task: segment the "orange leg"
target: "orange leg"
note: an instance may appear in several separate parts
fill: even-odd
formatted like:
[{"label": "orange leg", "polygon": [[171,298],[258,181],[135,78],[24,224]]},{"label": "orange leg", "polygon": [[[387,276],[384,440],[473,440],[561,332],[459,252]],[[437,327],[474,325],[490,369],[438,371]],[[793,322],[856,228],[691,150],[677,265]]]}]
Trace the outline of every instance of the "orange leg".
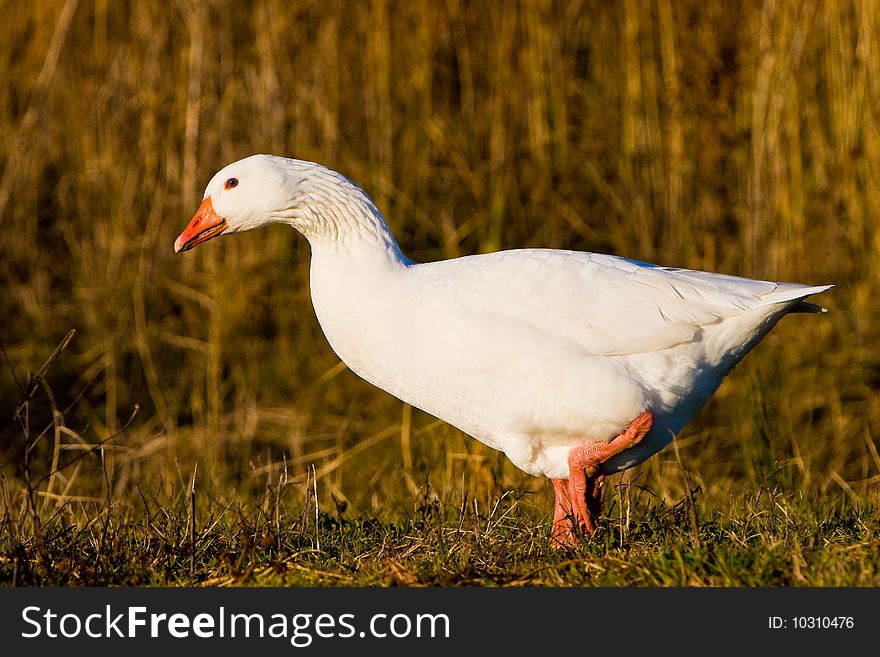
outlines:
[{"label": "orange leg", "polygon": [[555,507],[551,541],[557,545],[575,545],[580,537],[590,534],[596,530],[601,507],[602,488],[604,476],[600,466],[611,458],[641,442],[653,426],[653,414],[646,410],[629,425],[625,431],[608,442],[589,442],[571,449],[569,453],[569,480],[556,479],[552,480],[555,492]]}]

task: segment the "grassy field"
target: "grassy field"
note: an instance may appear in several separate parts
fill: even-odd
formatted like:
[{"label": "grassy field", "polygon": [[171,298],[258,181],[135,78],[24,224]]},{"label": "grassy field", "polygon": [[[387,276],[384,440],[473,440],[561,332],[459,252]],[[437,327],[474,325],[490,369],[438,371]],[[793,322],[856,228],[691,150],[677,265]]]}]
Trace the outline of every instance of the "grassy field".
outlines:
[{"label": "grassy field", "polygon": [[[292,0],[139,2],[104,0],[4,1],[0,39],[0,583],[6,585],[156,584],[487,585],[880,585],[880,329],[880,6],[869,0],[829,2],[620,2],[408,3]],[[507,248],[541,246],[606,252],[663,264],[762,278],[838,285],[820,299],[828,315],[788,317],[733,373],[713,399],[662,454],[609,481],[602,527],[588,545],[553,551],[548,542],[553,487],[516,470],[504,456],[359,380],[340,363],[323,338],[309,302],[307,242],[278,225],[175,256],[171,245],[197,207],[207,180],[221,165],[259,151],[315,160],[349,175],[376,199],[408,257],[424,261]]]}]

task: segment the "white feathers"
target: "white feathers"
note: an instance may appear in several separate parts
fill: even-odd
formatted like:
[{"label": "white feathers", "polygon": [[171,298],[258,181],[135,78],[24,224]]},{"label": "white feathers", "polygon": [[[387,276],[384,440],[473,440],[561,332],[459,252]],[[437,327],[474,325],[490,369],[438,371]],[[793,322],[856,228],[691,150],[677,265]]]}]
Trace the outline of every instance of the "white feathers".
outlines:
[{"label": "white feathers", "polygon": [[[515,250],[420,264],[405,259],[373,202],[347,178],[312,163],[256,156],[224,168],[205,191],[224,195],[214,206],[234,230],[241,214],[239,230],[279,221],[290,223],[308,238],[312,247],[311,290],[317,316],[333,349],[354,372],[386,391],[458,427],[492,447],[503,450],[517,466],[533,474],[561,478],[568,477],[567,452],[574,445],[613,438],[646,408],[654,412],[654,428],[643,443],[605,464],[608,471],[632,466],[661,449],[707,400],[733,366],[802,298],[830,288],[760,281],[719,274],[661,267],[607,255],[544,249]],[[234,193],[219,190],[223,178],[238,178]]]}]

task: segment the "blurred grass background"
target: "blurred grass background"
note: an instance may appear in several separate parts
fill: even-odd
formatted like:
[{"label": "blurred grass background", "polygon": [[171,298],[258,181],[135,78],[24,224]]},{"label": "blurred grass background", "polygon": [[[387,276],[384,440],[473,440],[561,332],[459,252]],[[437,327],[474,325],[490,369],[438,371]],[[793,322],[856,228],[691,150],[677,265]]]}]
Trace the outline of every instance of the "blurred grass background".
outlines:
[{"label": "blurred grass background", "polygon": [[[541,246],[605,252],[663,264],[762,278],[838,285],[819,300],[830,314],[787,317],[733,374],[672,447],[622,477],[671,502],[682,499],[690,476],[708,512],[767,485],[840,506],[877,502],[880,363],[877,322],[880,275],[880,6],[870,0],[723,3],[719,1],[347,2],[332,0],[117,2],[111,0],[3,1],[0,28],[0,283],[2,498],[6,517],[25,517],[24,460],[40,506],[76,522],[152,499],[180,499],[195,478],[205,497],[255,504],[283,487],[292,509],[315,493],[323,509],[343,502],[351,516],[399,517],[425,496],[490,505],[507,491],[522,491],[521,511],[549,523],[552,487],[517,471],[503,456],[368,385],[342,367],[320,333],[308,296],[308,243],[286,227],[270,227],[176,256],[171,245],[199,204],[205,183],[225,164],[258,151],[314,160],[347,174],[373,196],[408,256],[426,261],[505,248]],[[21,406],[27,382],[72,328],[77,333]]]}]

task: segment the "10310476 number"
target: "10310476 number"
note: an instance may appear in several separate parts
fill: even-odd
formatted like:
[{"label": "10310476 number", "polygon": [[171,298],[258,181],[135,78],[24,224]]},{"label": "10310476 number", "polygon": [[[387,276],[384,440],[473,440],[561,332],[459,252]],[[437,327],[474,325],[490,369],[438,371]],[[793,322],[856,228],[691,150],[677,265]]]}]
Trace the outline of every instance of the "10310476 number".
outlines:
[{"label": "10310476 number", "polygon": [[768,625],[769,629],[821,629],[825,630],[844,629],[853,629],[855,625],[853,616],[810,616],[802,615],[800,616],[793,616],[785,618],[780,616],[772,616],[768,617]]}]

